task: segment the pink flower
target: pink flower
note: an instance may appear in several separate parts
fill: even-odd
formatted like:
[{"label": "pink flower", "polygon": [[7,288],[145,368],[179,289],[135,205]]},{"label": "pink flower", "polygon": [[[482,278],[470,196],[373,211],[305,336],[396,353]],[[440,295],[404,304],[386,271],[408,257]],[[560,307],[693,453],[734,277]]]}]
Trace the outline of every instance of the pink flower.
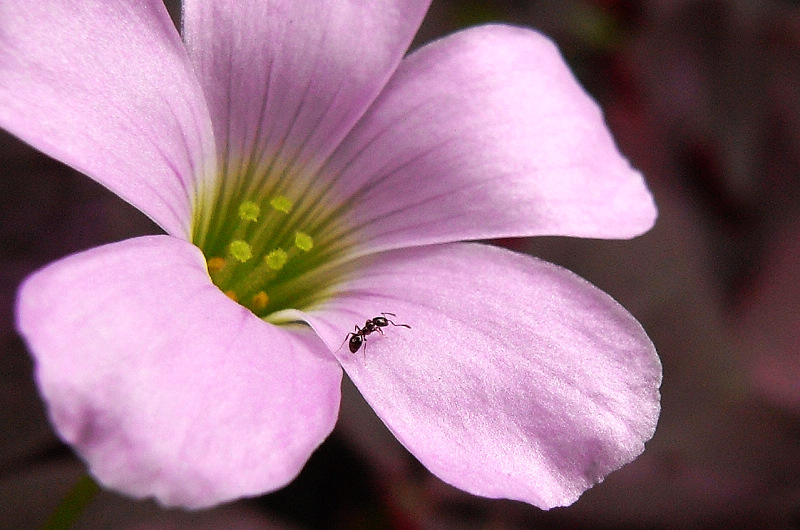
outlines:
[{"label": "pink flower", "polygon": [[[653,346],[637,321],[608,296],[568,271],[540,260],[467,240],[552,234],[600,238],[629,238],[650,229],[657,212],[642,178],[619,154],[597,107],[576,82],[551,42],[532,30],[493,25],[461,31],[402,58],[428,6],[426,0],[184,2],[183,43],[159,0],[9,1],[0,4],[0,126],[101,183],[154,219],[168,234],[123,241],[68,257],[28,277],[19,291],[17,323],[35,358],[37,380],[55,427],[105,486],[139,497],[154,496],[162,503],[196,508],[275,490],[290,482],[337,421],[342,367],[395,435],[433,474],[473,494],[522,500],[544,508],[571,503],[587,488],[641,453],[658,420],[661,368]],[[352,331],[385,311],[396,324],[371,333],[355,355],[342,345]]]}]

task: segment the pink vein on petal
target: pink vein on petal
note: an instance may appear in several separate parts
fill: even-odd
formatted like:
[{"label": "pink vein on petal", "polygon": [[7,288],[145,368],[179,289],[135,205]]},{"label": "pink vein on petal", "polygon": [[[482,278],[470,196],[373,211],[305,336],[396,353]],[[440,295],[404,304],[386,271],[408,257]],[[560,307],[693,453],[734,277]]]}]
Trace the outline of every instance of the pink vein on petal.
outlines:
[{"label": "pink vein on petal", "polygon": [[385,89],[326,164],[321,174],[332,183],[329,193],[349,209],[350,225],[358,228],[360,241],[380,241],[380,249],[471,239],[541,235],[567,235],[587,237],[628,238],[650,229],[655,217],[655,206],[642,178],[619,153],[597,106],[578,84],[552,42],[532,30],[502,26],[485,26],[459,32],[419,49],[404,60]]}]

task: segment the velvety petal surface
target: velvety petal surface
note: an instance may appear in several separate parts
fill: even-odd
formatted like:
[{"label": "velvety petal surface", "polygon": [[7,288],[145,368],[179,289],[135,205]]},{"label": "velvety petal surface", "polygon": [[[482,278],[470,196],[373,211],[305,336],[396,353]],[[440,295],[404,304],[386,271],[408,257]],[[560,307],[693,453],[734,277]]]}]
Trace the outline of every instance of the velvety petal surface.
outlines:
[{"label": "velvety petal surface", "polygon": [[330,0],[307,2],[292,0],[233,0],[215,1],[189,0],[184,3],[183,35],[210,104],[220,154],[226,161],[226,171],[230,179],[255,172],[259,178],[251,184],[257,188],[270,175],[280,174],[290,169],[295,176],[313,178],[313,171],[341,140],[379,92],[405,53],[431,0]]},{"label": "velvety petal surface", "polygon": [[0,126],[51,156],[83,172],[139,208],[171,234],[188,238],[190,227],[190,211],[197,179],[208,177],[215,164],[213,133],[202,91],[192,71],[187,54],[161,0],[86,0],[78,2],[65,0],[39,0],[32,2],[11,0],[0,2]]},{"label": "velvety petal surface", "polygon": [[532,30],[506,26],[484,26],[459,32],[426,46],[405,59],[381,95],[321,172],[324,178],[332,180],[333,195],[339,197],[355,228],[353,238],[369,244],[372,250],[451,241],[512,236],[555,235],[627,239],[651,228],[657,212],[643,178],[620,154],[606,126],[600,109],[578,84],[556,48],[547,38]]},{"label": "velvety petal surface", "polygon": [[305,327],[281,328],[266,323],[229,299],[209,282],[202,254],[187,242],[167,236],[152,236],[104,246],[58,261],[30,277],[21,287],[18,305],[18,327],[35,356],[37,380],[56,430],[87,462],[92,472],[104,485],[138,497],[154,496],[164,504],[197,508],[280,488],[295,477],[311,453],[333,428],[339,408],[341,369],[318,338]]},{"label": "velvety petal surface", "polygon": [[544,508],[570,504],[589,487],[643,452],[643,443],[652,437],[658,417],[661,368],[654,347],[637,321],[605,293],[565,269],[543,261],[485,245],[463,243],[388,252],[376,256],[329,306],[306,317],[333,351],[337,349],[355,325],[363,326],[366,319],[388,311],[394,323],[411,325],[411,329],[389,326],[367,336],[367,347],[351,355],[346,344],[335,353],[353,382],[394,434],[430,471],[454,486],[479,495],[522,500]]}]

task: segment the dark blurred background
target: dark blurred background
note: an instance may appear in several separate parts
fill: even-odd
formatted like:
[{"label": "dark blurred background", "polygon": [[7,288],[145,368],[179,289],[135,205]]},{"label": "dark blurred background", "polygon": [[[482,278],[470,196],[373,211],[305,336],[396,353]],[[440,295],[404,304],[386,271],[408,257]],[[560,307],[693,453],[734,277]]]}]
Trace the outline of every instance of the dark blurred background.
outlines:
[{"label": "dark blurred background", "polygon": [[[622,151],[645,174],[661,212],[653,231],[632,241],[604,241],[552,238],[500,242],[571,268],[616,298],[642,322],[658,349],[664,368],[662,415],[656,435],[638,460],[613,474],[570,507],[545,512],[521,503],[477,498],[451,488],[430,475],[395,440],[345,380],[342,413],[335,432],[312,457],[297,481],[277,493],[204,512],[188,513],[101,492],[79,521],[78,528],[494,528],[800,528],[800,105],[800,2],[783,0],[435,0],[413,47],[463,27],[493,21],[534,27],[553,37],[584,86],[600,102]],[[15,286],[31,271],[68,253],[159,230],[138,212],[90,180],[40,154],[6,134],[0,132],[0,528],[34,528],[42,524],[85,469],[51,431],[32,380],[32,363],[13,326]],[[169,6],[177,21],[179,9],[175,1]]]}]

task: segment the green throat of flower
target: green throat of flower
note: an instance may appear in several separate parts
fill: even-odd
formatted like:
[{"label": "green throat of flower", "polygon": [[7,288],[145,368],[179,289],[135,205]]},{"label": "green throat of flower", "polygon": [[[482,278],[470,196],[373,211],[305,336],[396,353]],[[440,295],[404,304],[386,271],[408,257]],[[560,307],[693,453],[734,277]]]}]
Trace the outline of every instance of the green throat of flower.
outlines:
[{"label": "green throat of flower", "polygon": [[263,318],[283,309],[306,309],[328,297],[332,287],[342,275],[335,265],[348,247],[339,235],[334,213],[324,214],[319,201],[294,201],[285,195],[277,194],[273,196],[239,201],[219,201],[207,218],[200,211],[196,226],[193,241],[204,253],[210,278],[227,296]]}]

